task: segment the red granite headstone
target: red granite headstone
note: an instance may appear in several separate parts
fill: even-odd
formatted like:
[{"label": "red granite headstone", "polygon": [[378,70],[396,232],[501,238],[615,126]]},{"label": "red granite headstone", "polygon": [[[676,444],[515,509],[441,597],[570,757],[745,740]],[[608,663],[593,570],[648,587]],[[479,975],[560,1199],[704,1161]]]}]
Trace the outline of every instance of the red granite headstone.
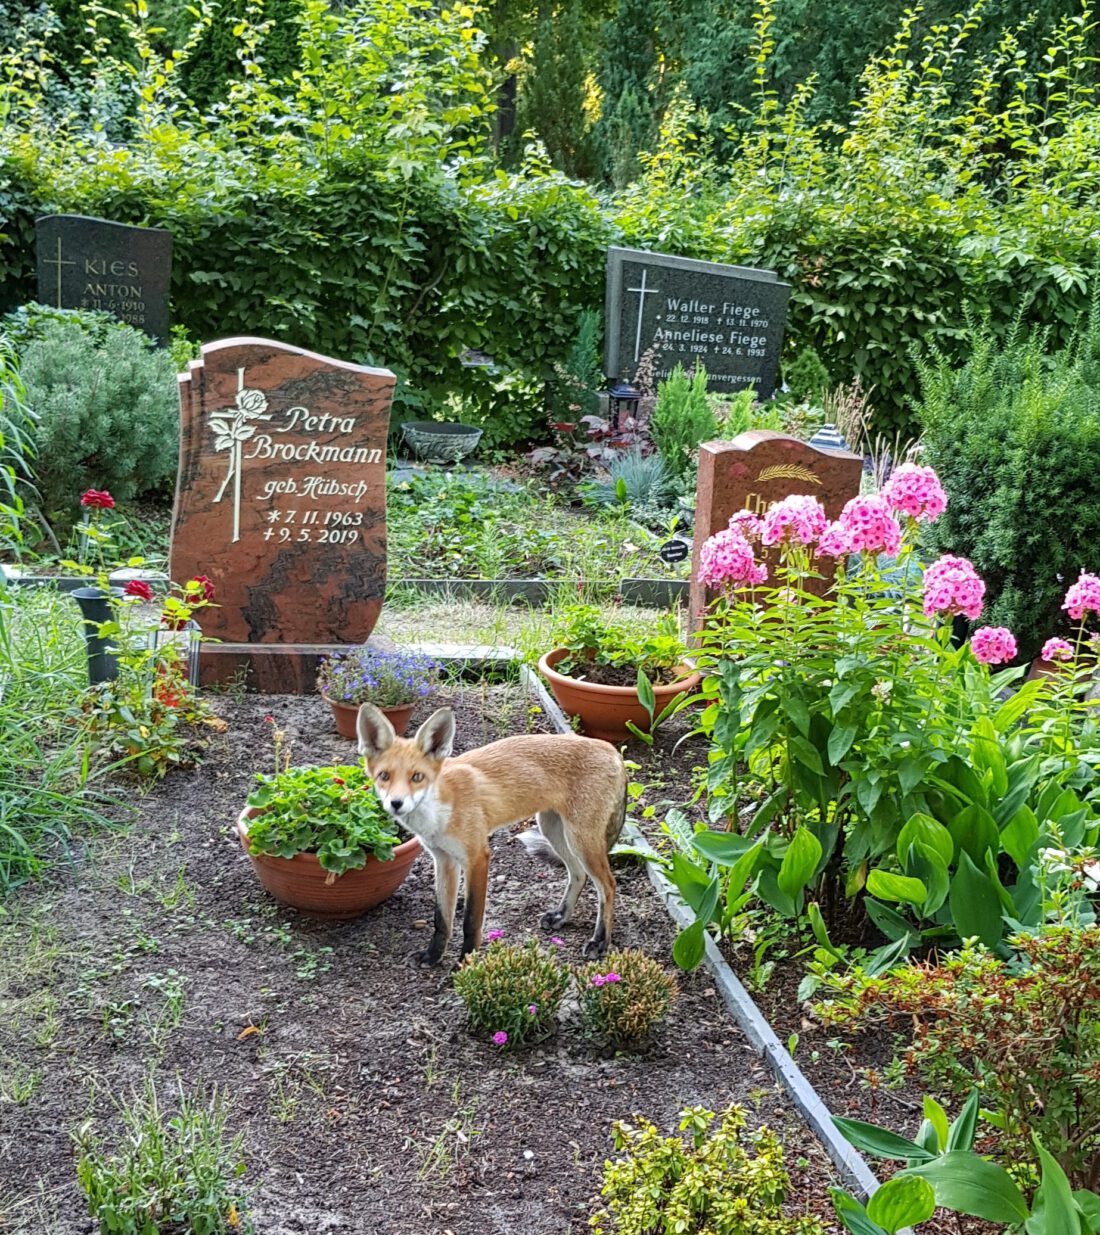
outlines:
[{"label": "red granite headstone", "polygon": [[265,693],[310,691],[320,655],[337,647],[365,642],[378,619],[385,590],[385,479],[386,443],[395,377],[391,372],[338,361],[269,340],[236,337],[203,346],[200,357],[180,379],[181,446],[169,569],[175,581],[205,574],[215,584],[217,606],[202,610],[203,648],[203,683],[225,682],[245,667],[251,687]]},{"label": "red granite headstone", "polygon": [[798,439],[766,430],[751,430],[729,441],[706,442],[700,447],[690,597],[691,630],[700,629],[703,612],[712,595],[698,580],[699,555],[703,542],[719,530],[726,528],[732,515],[744,508],[760,515],[775,502],[795,493],[818,497],[830,519],[836,519],[847,501],[859,494],[863,462],[861,456],[844,450],[821,450]]}]

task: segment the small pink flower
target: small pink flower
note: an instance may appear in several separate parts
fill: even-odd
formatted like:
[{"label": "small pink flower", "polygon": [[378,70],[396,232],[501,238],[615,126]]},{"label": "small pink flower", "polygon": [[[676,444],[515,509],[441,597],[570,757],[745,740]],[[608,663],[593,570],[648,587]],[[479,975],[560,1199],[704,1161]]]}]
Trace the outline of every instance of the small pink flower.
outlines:
[{"label": "small pink flower", "polygon": [[847,535],[851,552],[862,552],[896,554],[900,548],[901,530],[886,500],[880,496],[873,496],[852,498],[844,507],[838,522]]},{"label": "small pink flower", "polygon": [[881,496],[893,510],[915,519],[929,522],[937,518],[947,507],[947,498],[937,474],[933,468],[919,466],[913,463],[906,463],[896,468],[881,490]]},{"label": "small pink flower", "polygon": [[501,930],[493,930],[486,933],[486,940],[490,942],[504,938],[504,932]]},{"label": "small pink flower", "polygon": [[529,1014],[533,1016],[537,1014],[537,1004],[532,1004],[528,1006],[528,1010]]},{"label": "small pink flower", "polygon": [[564,939],[558,936],[550,936],[550,944],[557,946],[564,946],[565,943]]},{"label": "small pink flower", "polygon": [[819,539],[816,550],[818,554],[831,557],[844,557],[852,553],[849,532],[838,522],[832,522],[826,528]]},{"label": "small pink flower", "polygon": [[728,528],[733,531],[738,532],[751,544],[759,540],[763,530],[763,524],[759,516],[747,509],[743,509],[736,512],[729,521]]},{"label": "small pink flower", "polygon": [[597,987],[602,987],[605,983],[606,979],[603,975],[597,974],[592,976],[591,980],[591,984]]},{"label": "small pink flower", "polygon": [[923,586],[923,609],[926,616],[931,617],[937,613],[952,615],[961,614],[972,620],[976,619],[982,611],[985,585],[968,559],[946,555],[930,565],[924,573]]},{"label": "small pink flower", "polygon": [[1047,661],[1068,661],[1073,659],[1074,651],[1072,645],[1062,638],[1051,638],[1041,648],[1040,659]]},{"label": "small pink flower", "polygon": [[805,495],[791,495],[770,506],[764,517],[761,536],[762,543],[769,546],[788,541],[797,541],[805,545],[813,542],[824,532],[828,521],[823,507],[816,497]]},{"label": "small pink flower", "polygon": [[752,548],[739,531],[727,529],[716,533],[703,543],[700,553],[699,577],[704,584],[710,587],[730,589],[757,585],[767,580],[767,568],[762,564],[756,562]]},{"label": "small pink flower", "polygon": [[498,1046],[504,1046],[508,1041],[508,1034],[504,1031],[497,1031],[492,1037],[492,1042]]},{"label": "small pink flower", "polygon": [[1001,627],[982,627],[971,635],[971,649],[976,659],[982,663],[992,665],[1008,662],[1017,655],[1017,646],[1015,638],[1008,629]]},{"label": "small pink flower", "polygon": [[1090,611],[1100,613],[1100,577],[1082,572],[1076,582],[1067,591],[1062,608],[1068,611],[1071,618],[1076,621],[1083,620],[1086,612]]},{"label": "small pink flower", "polygon": [[610,984],[622,982],[621,976],[614,972],[610,972],[605,975],[605,982]]}]

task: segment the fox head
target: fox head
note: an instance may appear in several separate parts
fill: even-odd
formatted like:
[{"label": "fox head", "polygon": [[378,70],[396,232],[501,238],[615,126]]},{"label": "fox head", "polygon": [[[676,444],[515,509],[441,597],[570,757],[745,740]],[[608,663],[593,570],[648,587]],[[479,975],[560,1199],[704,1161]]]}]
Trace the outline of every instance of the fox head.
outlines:
[{"label": "fox head", "polygon": [[383,807],[397,820],[416,809],[430,792],[440,772],[443,760],[451,754],[455,731],[454,715],[449,708],[439,709],[422,725],[412,739],[397,736],[391,723],[376,706],[366,703],[361,706],[357,720],[358,746]]}]

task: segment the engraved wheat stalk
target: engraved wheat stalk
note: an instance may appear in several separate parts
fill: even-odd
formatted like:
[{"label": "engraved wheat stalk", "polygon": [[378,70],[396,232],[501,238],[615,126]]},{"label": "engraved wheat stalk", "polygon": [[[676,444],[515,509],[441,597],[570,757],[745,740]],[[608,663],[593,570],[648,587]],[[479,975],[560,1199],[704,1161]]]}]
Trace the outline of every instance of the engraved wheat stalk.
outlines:
[{"label": "engraved wheat stalk", "polygon": [[791,464],[787,465],[773,465],[762,470],[754,483],[761,483],[771,480],[781,479],[802,480],[820,486],[822,482],[812,471],[799,465]]}]

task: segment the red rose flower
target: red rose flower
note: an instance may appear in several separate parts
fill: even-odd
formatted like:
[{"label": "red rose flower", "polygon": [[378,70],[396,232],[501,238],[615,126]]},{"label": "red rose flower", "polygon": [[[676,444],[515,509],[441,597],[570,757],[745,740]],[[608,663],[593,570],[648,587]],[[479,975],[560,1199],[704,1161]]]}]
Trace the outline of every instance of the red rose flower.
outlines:
[{"label": "red rose flower", "polygon": [[333,783],[339,786],[345,786],[347,782],[343,778],[336,776],[332,777]]},{"label": "red rose flower", "polygon": [[109,492],[89,489],[79,498],[82,506],[99,509],[108,509],[116,507],[115,501]]},{"label": "red rose flower", "polygon": [[554,422],[551,426],[554,430],[563,433],[573,432],[576,428],[576,424],[571,422]]},{"label": "red rose flower", "polygon": [[146,602],[151,602],[154,598],[153,591],[149,583],[142,580],[133,579],[129,581],[126,586],[123,595],[137,597]]},{"label": "red rose flower", "polygon": [[206,603],[212,601],[215,594],[215,589],[211,580],[205,576],[195,576],[186,586],[186,591],[196,593],[201,591],[203,599]]}]

